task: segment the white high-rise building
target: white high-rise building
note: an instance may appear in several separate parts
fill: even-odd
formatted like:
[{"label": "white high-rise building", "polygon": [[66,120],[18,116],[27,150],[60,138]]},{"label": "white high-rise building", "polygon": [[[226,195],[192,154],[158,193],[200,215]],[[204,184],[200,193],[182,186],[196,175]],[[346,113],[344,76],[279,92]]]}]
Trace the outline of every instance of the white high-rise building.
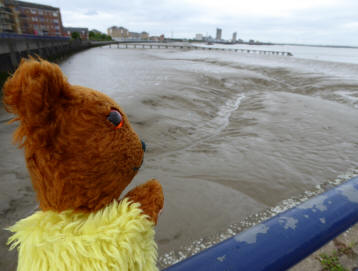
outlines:
[{"label": "white high-rise building", "polygon": [[221,40],[222,38],[222,29],[221,28],[217,28],[216,31],[216,40]]},{"label": "white high-rise building", "polygon": [[237,32],[235,32],[233,33],[232,42],[236,42],[237,40]]}]

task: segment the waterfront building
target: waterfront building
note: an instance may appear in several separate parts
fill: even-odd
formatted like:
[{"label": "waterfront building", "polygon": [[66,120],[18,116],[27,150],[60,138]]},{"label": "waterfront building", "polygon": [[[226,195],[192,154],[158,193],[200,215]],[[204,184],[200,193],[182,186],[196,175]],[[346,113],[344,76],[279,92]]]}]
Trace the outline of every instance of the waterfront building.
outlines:
[{"label": "waterfront building", "polygon": [[135,40],[140,40],[141,38],[141,34],[137,32],[129,32],[128,37],[128,39]]},{"label": "waterfront building", "polygon": [[235,32],[233,33],[232,42],[236,42],[237,40],[237,32]]},{"label": "waterfront building", "polygon": [[78,33],[80,37],[80,39],[84,40],[88,40],[88,35],[89,33],[88,28],[70,27],[64,27],[64,32],[65,36],[71,37],[72,35],[72,33]]},{"label": "waterfront building", "polygon": [[129,32],[127,28],[121,27],[113,26],[107,29],[108,36],[109,34],[112,38],[127,39],[129,36]]},{"label": "waterfront building", "polygon": [[149,33],[144,31],[141,33],[141,39],[144,40],[148,40],[149,38]]},{"label": "waterfront building", "polygon": [[222,38],[222,29],[221,28],[217,28],[216,31],[216,40],[221,40]]},{"label": "waterfront building", "polygon": [[128,40],[126,39],[133,40],[148,40],[149,38],[149,33],[148,33],[144,31],[140,33],[138,32],[131,32],[127,29],[121,26],[120,27],[114,26],[113,26],[107,29],[108,36],[109,35],[113,38],[115,38],[121,40]]},{"label": "waterfront building", "polygon": [[19,1],[13,1],[15,5],[16,15],[19,21],[21,32],[17,31],[24,34],[30,34],[50,36],[63,36],[63,31],[62,20],[60,10],[59,8],[35,3]]},{"label": "waterfront building", "polygon": [[164,41],[165,39],[165,38],[164,34],[159,35],[161,36],[151,36],[150,35],[149,40],[154,41],[158,41],[156,42],[160,41]]},{"label": "waterfront building", "polygon": [[151,41],[159,41],[160,39],[160,37],[158,36],[152,36],[148,39]]},{"label": "waterfront building", "polygon": [[18,17],[16,13],[15,6],[15,1],[11,0],[0,0],[0,34],[1,32],[14,33],[21,33],[21,29],[19,23]]}]

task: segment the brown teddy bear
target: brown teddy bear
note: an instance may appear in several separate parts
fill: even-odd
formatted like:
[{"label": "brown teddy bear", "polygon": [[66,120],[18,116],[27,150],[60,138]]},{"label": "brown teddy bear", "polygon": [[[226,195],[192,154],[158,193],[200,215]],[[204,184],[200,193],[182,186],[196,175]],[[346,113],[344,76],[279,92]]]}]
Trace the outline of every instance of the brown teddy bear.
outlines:
[{"label": "brown teddy bear", "polygon": [[40,59],[33,59],[24,60],[12,77],[8,79],[3,88],[3,100],[7,111],[15,114],[20,124],[14,135],[14,141],[24,148],[26,162],[41,210],[17,223],[8,229],[14,233],[10,238],[11,248],[18,247],[19,255],[18,270],[102,270],[157,270],[156,264],[157,254],[153,227],[157,221],[159,212],[163,207],[164,199],[161,184],[154,179],[133,189],[120,200],[120,195],[136,174],[142,163],[145,145],[133,130],[125,113],[112,99],[100,92],[87,88],[69,84],[58,66]]}]

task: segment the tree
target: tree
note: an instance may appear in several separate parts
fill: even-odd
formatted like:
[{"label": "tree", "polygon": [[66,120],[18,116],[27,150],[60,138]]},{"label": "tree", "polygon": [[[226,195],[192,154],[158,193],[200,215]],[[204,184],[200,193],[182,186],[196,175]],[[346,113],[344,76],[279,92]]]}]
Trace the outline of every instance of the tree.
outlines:
[{"label": "tree", "polygon": [[72,32],[71,35],[72,39],[80,39],[80,34],[77,32]]},{"label": "tree", "polygon": [[94,40],[96,36],[96,34],[92,31],[90,31],[89,34],[89,38],[90,40]]},{"label": "tree", "polygon": [[90,31],[89,34],[89,38],[90,40],[101,41],[111,41],[112,39],[112,37],[103,33],[96,32],[94,31]]}]

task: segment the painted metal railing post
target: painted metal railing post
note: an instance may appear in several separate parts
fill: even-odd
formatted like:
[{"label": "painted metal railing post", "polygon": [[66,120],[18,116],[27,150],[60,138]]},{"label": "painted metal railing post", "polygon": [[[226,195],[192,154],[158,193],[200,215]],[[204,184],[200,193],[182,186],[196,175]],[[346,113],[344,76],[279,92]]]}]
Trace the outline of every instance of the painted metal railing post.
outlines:
[{"label": "painted metal railing post", "polygon": [[286,270],[291,267],[358,222],[358,176],[348,181],[291,209],[249,229],[238,235],[166,269],[168,271],[180,271],[188,270],[202,271],[221,270],[256,271],[260,270],[271,271]]}]

